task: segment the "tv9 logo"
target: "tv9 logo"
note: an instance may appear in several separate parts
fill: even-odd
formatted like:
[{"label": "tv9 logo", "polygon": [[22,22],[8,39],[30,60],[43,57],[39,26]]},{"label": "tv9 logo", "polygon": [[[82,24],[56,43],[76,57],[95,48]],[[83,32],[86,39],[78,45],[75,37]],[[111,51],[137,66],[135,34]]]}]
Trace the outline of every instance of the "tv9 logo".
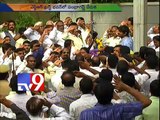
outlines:
[{"label": "tv9 logo", "polygon": [[44,91],[44,74],[38,73],[22,73],[18,74],[18,91]]}]

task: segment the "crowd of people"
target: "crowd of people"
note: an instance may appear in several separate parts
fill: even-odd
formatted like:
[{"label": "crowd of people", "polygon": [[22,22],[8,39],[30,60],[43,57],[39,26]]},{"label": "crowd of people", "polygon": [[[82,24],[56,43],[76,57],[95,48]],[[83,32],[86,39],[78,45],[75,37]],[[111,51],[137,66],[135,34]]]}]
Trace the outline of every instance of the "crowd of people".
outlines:
[{"label": "crowd of people", "polygon": [[[55,22],[49,20],[45,23],[39,21],[32,25],[22,27],[16,32],[16,23],[12,20],[4,23],[0,25],[0,45],[1,43],[0,52],[0,120],[8,120],[12,119],[23,120],[39,120],[46,119],[69,120],[141,120],[159,120],[159,99],[160,101],[159,82],[160,77],[159,70],[159,52],[160,42],[159,25],[156,25],[149,29],[147,34],[148,36],[147,45],[142,46],[138,51],[134,51],[134,38],[133,34],[134,30],[133,25],[133,16],[123,21],[117,27],[116,25],[112,26],[106,30],[101,38],[99,37],[97,32],[91,29],[91,25],[85,23],[85,19],[82,17],[78,17],[74,23],[71,17],[66,17],[64,21],[60,20]],[[45,81],[45,87],[44,91],[18,91],[18,86],[17,82],[19,73],[44,73]]]}]

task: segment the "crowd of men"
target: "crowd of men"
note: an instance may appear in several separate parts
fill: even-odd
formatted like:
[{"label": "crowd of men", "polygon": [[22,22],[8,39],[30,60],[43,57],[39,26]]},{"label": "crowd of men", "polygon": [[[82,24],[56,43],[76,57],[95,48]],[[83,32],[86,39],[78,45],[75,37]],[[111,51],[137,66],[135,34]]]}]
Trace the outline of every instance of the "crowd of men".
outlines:
[{"label": "crowd of men", "polygon": [[[90,24],[86,24],[84,17],[78,17],[75,22],[68,16],[64,21],[60,20],[55,22],[49,20],[45,23],[39,21],[32,25],[22,27],[16,32],[16,23],[11,20],[0,25],[0,45],[1,43],[0,52],[0,120],[8,120],[12,119],[23,120],[55,119],[62,120],[130,120],[159,120],[159,102],[160,98],[159,85],[159,57],[157,56],[159,53],[160,42],[159,25],[155,25],[149,29],[147,34],[148,36],[147,45],[142,46],[137,52],[133,51],[134,43],[134,39],[133,34],[134,30],[133,25],[133,18],[131,17],[123,21],[117,26],[112,26],[105,31],[102,38],[98,37],[98,33],[90,28]],[[45,89],[43,92],[25,91],[18,91],[18,87],[17,82],[19,73],[44,73],[45,79]]]}]

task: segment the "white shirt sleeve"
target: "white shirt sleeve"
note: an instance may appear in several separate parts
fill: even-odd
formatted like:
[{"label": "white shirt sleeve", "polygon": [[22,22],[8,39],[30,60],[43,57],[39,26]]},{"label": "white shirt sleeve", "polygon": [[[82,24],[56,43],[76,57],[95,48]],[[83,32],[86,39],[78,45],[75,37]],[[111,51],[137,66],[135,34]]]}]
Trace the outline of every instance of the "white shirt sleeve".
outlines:
[{"label": "white shirt sleeve", "polygon": [[55,27],[49,34],[48,38],[53,41],[53,43],[57,42],[55,40],[57,33],[57,29]]},{"label": "white shirt sleeve", "polygon": [[33,31],[32,28],[28,28],[25,32],[24,30],[24,34],[30,41],[30,35],[34,33],[34,29]]},{"label": "white shirt sleeve", "polygon": [[51,120],[70,120],[71,117],[70,116],[66,111],[64,108],[56,106],[57,105],[52,104],[51,108],[50,109],[50,113],[55,116],[57,116],[52,119],[51,117]]},{"label": "white shirt sleeve", "polygon": [[140,87],[141,86],[143,85],[145,81],[149,79],[149,76],[146,74],[138,74],[136,75],[135,76],[136,81],[139,83]]}]

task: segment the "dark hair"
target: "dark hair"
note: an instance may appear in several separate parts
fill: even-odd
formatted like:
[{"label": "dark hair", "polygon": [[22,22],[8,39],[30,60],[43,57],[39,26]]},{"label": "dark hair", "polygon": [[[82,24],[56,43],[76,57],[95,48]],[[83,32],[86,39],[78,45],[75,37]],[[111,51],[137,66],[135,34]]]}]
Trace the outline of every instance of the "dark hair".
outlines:
[{"label": "dark hair", "polygon": [[154,55],[149,55],[146,59],[146,63],[149,69],[156,69],[158,67],[158,63],[159,61],[158,56]]},{"label": "dark hair", "polygon": [[26,60],[27,62],[30,57],[36,58],[32,55],[28,55],[26,58]]},{"label": "dark hair", "polygon": [[147,48],[146,51],[145,55],[145,59],[151,55],[156,55],[156,51],[152,48]]},{"label": "dark hair", "polygon": [[71,61],[72,60],[68,59],[62,62],[62,68],[64,69],[68,69],[71,63]]},{"label": "dark hair", "polygon": [[145,46],[141,46],[139,52],[139,56],[143,59],[145,59],[146,50],[149,49]]},{"label": "dark hair", "polygon": [[27,40],[23,42],[23,46],[26,42],[27,43],[30,45],[30,41]]},{"label": "dark hair", "polygon": [[83,77],[80,82],[79,85],[80,83],[80,90],[81,90],[83,94],[91,93],[93,89],[93,83],[91,78],[87,77]]},{"label": "dark hair", "polygon": [[39,41],[37,40],[33,40],[30,44],[30,45],[32,49],[35,44],[39,43]]},{"label": "dark hair", "polygon": [[123,60],[120,60],[117,65],[117,73],[118,71],[119,75],[123,75],[124,73],[128,72],[129,68],[129,66],[127,62]]},{"label": "dark hair", "polygon": [[103,69],[99,74],[99,77],[107,81],[111,82],[113,77],[113,74],[111,70],[107,69]]},{"label": "dark hair", "polygon": [[37,97],[32,97],[27,101],[26,106],[26,108],[29,113],[33,116],[36,116],[42,111],[43,101]]},{"label": "dark hair", "polygon": [[[61,77],[62,80],[62,83],[64,86],[70,87],[70,86],[73,86],[73,84],[75,83],[75,77],[73,73],[69,71],[64,71]],[[67,78],[65,78],[67,76]],[[68,75],[68,76],[67,75]]]},{"label": "dark hair", "polygon": [[25,91],[18,91],[18,79],[21,79],[17,77],[19,76],[15,75],[17,76],[13,76],[10,81],[10,84],[9,85],[12,90],[12,91],[16,91],[17,94],[22,94],[27,92]]},{"label": "dark hair", "polygon": [[14,23],[15,26],[16,24],[14,20],[10,20],[9,19],[8,24],[10,23]]},{"label": "dark hair", "polygon": [[72,40],[70,39],[66,39],[68,40],[65,40],[64,44],[64,48],[65,46],[66,48],[70,46],[71,46],[72,42]]},{"label": "dark hair", "polygon": [[154,36],[153,39],[154,40],[159,41],[160,43],[160,35],[156,35],[158,36]]},{"label": "dark hair", "polygon": [[121,55],[130,54],[130,48],[127,46],[121,46],[120,49],[120,53]]},{"label": "dark hair", "polygon": [[110,104],[111,102],[111,100],[113,96],[114,87],[113,86],[111,83],[106,81],[107,82],[101,82],[95,86],[94,91],[96,97],[98,101],[98,103],[102,104],[103,105]]},{"label": "dark hair", "polygon": [[6,51],[10,48],[12,48],[12,45],[8,43],[4,43],[6,44],[2,44],[2,52],[5,53],[5,51]]},{"label": "dark hair", "polygon": [[83,47],[79,50],[83,50],[87,52],[88,53],[89,53],[89,49],[87,47]]},{"label": "dark hair", "polygon": [[129,36],[130,31],[128,27],[125,25],[123,25],[119,27],[118,30],[124,34],[126,35],[124,36]]},{"label": "dark hair", "polygon": [[160,97],[160,92],[159,88],[160,84],[158,79],[157,79],[153,81],[152,81],[150,85],[150,89],[151,95],[158,97]]},{"label": "dark hair", "polygon": [[131,25],[133,25],[133,17],[129,17],[128,20],[129,21],[131,22]]},{"label": "dark hair", "polygon": [[85,59],[82,55],[76,55],[75,59],[78,63],[78,61],[83,61],[84,63]]},{"label": "dark hair", "polygon": [[112,54],[111,53],[108,57],[108,64],[110,68],[116,68],[116,67],[118,63],[118,57],[116,55]]},{"label": "dark hair", "polygon": [[103,79],[99,77],[95,79],[94,82],[95,83],[97,84],[102,83],[107,81]]},{"label": "dark hair", "polygon": [[76,60],[72,60],[68,59],[63,62],[62,63],[62,68],[68,70],[66,71],[71,71],[71,72],[75,71],[79,71],[79,64]]},{"label": "dark hair", "polygon": [[98,35],[99,34],[95,31],[94,31],[90,34],[92,34],[92,39],[94,40]]},{"label": "dark hair", "polygon": [[69,25],[69,27],[72,26],[77,26],[77,23],[73,22]]},{"label": "dark hair", "polygon": [[100,64],[100,62],[101,62],[99,57],[97,56],[93,57],[91,60],[92,66],[96,67],[97,65],[97,68]]},{"label": "dark hair", "polygon": [[61,20],[58,20],[56,23],[56,25],[60,22],[65,23]]},{"label": "dark hair", "polygon": [[134,87],[135,86],[135,82],[136,82],[134,74],[130,72],[127,72],[123,74],[121,78],[121,79],[123,82],[124,83],[131,87]]},{"label": "dark hair", "polygon": [[4,39],[9,38],[11,37],[9,36],[5,36]]},{"label": "dark hair", "polygon": [[84,20],[84,18],[82,17],[78,17],[77,19],[76,17],[76,23],[80,18],[80,20]]},{"label": "dark hair", "polygon": [[24,51],[24,48],[18,48],[13,52],[19,53],[17,52]]},{"label": "dark hair", "polygon": [[49,54],[51,55],[53,54],[59,56],[60,54],[58,52],[54,51]]}]

